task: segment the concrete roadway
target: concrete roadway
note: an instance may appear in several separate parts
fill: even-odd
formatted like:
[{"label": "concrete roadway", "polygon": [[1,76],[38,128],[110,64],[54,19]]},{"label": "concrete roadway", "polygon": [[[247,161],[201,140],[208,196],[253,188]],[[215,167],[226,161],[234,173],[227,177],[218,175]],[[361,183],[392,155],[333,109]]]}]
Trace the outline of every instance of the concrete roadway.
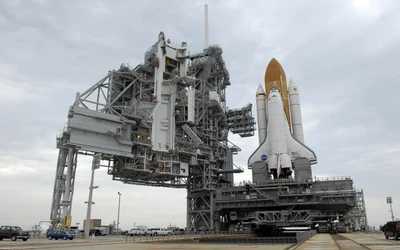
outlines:
[{"label": "concrete roadway", "polygon": [[299,245],[288,249],[293,250],[314,250],[318,249],[331,250],[365,250],[363,249],[375,250],[400,249],[400,241],[396,241],[392,239],[386,240],[383,234],[376,234],[354,233],[350,233],[346,234],[336,234],[332,235],[328,234],[317,234],[310,238],[310,239]]},{"label": "concrete roadway", "polygon": [[[400,249],[400,241],[396,241],[392,239],[386,240],[382,234],[372,234],[357,233],[353,234],[339,234],[335,235],[323,234],[319,234],[315,235],[305,242],[299,245],[283,244],[202,244],[193,242],[193,238],[198,238],[198,236],[181,236],[165,237],[164,240],[178,239],[189,242],[171,243],[159,242],[143,243],[151,237],[135,237],[107,236],[101,236],[90,239],[58,240],[38,239],[30,239],[26,242],[19,240],[16,243],[6,239],[0,242],[0,250],[10,249],[58,249],[63,250],[70,249],[93,250],[97,249],[102,250],[114,249],[119,250],[126,250],[130,249],[141,250],[185,249],[192,250],[200,249],[209,250],[248,250],[257,249],[282,250],[307,250],[324,249],[328,250],[345,249],[368,249],[373,250]],[[156,239],[152,240],[163,240],[162,236]],[[140,244],[139,240],[143,241]]]},{"label": "concrete roadway", "polygon": [[[248,245],[246,244],[238,244],[234,245],[228,244],[200,244],[195,242],[201,235],[185,235],[185,236],[147,237],[133,237],[111,236],[100,236],[90,239],[61,240],[36,239],[32,238],[25,242],[19,240],[15,242],[7,239],[0,240],[0,250],[31,249],[52,249],[69,250],[73,249],[86,250],[107,250],[111,249],[122,250],[126,250],[130,249],[141,250],[181,249],[198,250],[202,249],[207,250],[230,250],[265,249],[265,245],[259,244]],[[274,245],[268,245],[268,249],[273,250],[282,250],[291,246],[290,244],[276,244]],[[179,240],[182,242],[176,243],[164,243],[169,240]]]}]

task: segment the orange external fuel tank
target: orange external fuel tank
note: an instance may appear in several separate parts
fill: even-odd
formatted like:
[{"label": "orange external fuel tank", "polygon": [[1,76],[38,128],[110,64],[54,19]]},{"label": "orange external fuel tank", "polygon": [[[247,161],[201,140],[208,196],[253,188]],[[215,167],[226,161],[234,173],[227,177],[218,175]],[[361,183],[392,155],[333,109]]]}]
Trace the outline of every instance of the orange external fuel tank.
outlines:
[{"label": "orange external fuel tank", "polygon": [[272,87],[274,87],[274,86],[279,90],[283,100],[284,110],[286,115],[290,130],[292,129],[291,122],[291,117],[289,108],[288,91],[286,80],[286,76],[283,68],[279,62],[274,58],[269,62],[269,63],[266,69],[264,83],[265,81],[265,86],[266,102],[268,102],[268,97]]}]

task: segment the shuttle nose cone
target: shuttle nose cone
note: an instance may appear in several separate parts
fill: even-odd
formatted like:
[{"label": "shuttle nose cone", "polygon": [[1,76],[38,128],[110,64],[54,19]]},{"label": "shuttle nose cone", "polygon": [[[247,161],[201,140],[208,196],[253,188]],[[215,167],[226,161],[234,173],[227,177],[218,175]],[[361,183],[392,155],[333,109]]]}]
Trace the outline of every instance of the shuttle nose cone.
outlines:
[{"label": "shuttle nose cone", "polygon": [[275,87],[272,87],[269,94],[269,98],[267,99],[270,99],[272,97],[277,97],[281,98],[281,94],[279,89]]}]

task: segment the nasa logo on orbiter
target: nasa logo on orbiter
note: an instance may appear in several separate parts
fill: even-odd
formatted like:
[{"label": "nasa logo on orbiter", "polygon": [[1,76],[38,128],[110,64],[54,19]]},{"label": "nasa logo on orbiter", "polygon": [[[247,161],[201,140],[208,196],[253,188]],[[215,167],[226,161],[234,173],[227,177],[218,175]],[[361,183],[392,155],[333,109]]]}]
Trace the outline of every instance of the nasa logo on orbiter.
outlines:
[{"label": "nasa logo on orbiter", "polygon": [[266,161],[268,157],[266,156],[268,155],[264,154],[261,156],[261,160]]}]

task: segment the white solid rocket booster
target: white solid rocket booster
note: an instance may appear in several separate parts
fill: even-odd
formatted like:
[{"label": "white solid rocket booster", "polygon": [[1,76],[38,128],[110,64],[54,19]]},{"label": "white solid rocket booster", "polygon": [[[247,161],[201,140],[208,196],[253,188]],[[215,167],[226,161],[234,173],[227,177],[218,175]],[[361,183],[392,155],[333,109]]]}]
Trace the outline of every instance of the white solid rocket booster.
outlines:
[{"label": "white solid rocket booster", "polygon": [[289,95],[289,100],[291,113],[292,123],[293,135],[297,140],[303,144],[304,144],[304,137],[302,121],[301,109],[300,105],[299,92],[296,84],[293,79],[292,77],[290,80],[288,93]]},{"label": "white solid rocket booster", "polygon": [[265,93],[261,85],[262,84],[259,84],[257,90],[256,95],[256,99],[257,119],[258,128],[259,146],[263,142],[266,136],[267,130],[266,106]]}]

